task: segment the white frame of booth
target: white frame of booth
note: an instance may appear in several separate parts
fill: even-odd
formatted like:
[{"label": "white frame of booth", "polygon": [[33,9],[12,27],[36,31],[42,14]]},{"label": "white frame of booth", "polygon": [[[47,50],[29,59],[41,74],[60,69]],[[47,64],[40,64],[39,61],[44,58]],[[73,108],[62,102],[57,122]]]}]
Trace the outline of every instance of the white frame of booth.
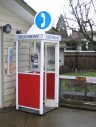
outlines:
[{"label": "white frame of booth", "polygon": [[[43,86],[44,68],[43,69],[44,65],[44,44],[46,43],[55,44],[55,101],[56,107],[58,107],[59,97],[59,41],[61,41],[61,36],[57,35],[49,34],[17,34],[15,35],[16,47],[16,109],[19,109],[20,106],[18,104],[18,72],[19,74],[18,70],[19,68],[18,61],[19,63],[19,58],[18,54],[19,56],[18,50],[19,52],[19,46],[20,40],[31,40],[33,42],[40,42],[41,47],[40,50],[40,59],[41,57],[40,64],[40,105],[39,114],[42,115],[44,113],[43,108]],[[27,108],[31,108],[29,107],[24,107]],[[46,49],[45,47],[45,51],[46,53]],[[35,109],[33,110],[37,110],[39,109]]]}]

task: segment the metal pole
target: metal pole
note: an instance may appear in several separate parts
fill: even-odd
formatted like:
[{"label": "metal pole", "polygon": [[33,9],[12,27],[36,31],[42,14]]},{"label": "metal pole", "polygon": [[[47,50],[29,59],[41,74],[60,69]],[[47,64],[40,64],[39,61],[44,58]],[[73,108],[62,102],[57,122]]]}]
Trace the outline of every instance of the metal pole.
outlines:
[{"label": "metal pole", "polygon": [[43,112],[43,79],[44,75],[43,71],[44,65],[44,41],[41,41],[41,52],[39,53],[41,53],[40,57],[41,55],[40,68],[40,113],[42,116]]},{"label": "metal pole", "polygon": [[3,108],[4,96],[4,87],[3,89],[4,83],[4,63],[3,60],[4,62],[3,57],[4,55],[3,50],[4,52],[3,45],[3,29],[4,28],[0,27],[0,108]]},{"label": "metal pole", "polygon": [[56,104],[56,107],[58,107],[59,97],[59,41],[55,46],[55,98],[56,102],[55,100]]},{"label": "metal pole", "polygon": [[47,93],[46,95],[47,85],[47,69],[48,65],[47,61],[48,63],[47,52],[47,44],[45,44],[45,76],[44,74],[45,78],[45,82],[44,86],[45,84],[44,88],[45,86],[44,91],[44,99],[46,102],[46,97]]}]

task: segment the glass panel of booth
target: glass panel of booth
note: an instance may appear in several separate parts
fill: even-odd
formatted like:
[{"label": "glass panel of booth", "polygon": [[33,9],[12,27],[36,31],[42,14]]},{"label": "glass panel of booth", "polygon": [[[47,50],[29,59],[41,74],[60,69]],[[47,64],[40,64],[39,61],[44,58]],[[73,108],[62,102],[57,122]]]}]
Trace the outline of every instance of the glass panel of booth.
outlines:
[{"label": "glass panel of booth", "polygon": [[18,70],[19,73],[29,73],[29,75],[32,71],[32,73],[35,72],[33,73],[37,72],[40,72],[40,43],[39,42],[37,43],[38,42],[26,41],[27,40],[23,41],[25,40],[21,41],[23,40],[19,41],[18,56],[19,57],[18,62],[19,67]]},{"label": "glass panel of booth", "polygon": [[[32,42],[32,40],[19,40],[18,53],[18,72],[21,73],[29,73],[30,75],[31,71],[33,73],[38,73],[39,75],[40,69],[40,51],[41,53],[40,48],[40,42]],[[55,70],[55,44],[45,43],[44,48],[44,73],[46,70],[46,72],[50,71],[49,72],[51,71],[54,72]]]}]

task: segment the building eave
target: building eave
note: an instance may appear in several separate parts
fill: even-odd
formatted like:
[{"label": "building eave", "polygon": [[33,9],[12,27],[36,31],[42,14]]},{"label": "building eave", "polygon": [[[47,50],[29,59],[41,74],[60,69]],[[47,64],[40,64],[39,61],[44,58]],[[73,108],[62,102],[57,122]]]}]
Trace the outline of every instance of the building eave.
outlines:
[{"label": "building eave", "polygon": [[36,11],[28,5],[25,1],[21,0],[14,0],[20,5],[31,14],[34,16],[36,15]]}]

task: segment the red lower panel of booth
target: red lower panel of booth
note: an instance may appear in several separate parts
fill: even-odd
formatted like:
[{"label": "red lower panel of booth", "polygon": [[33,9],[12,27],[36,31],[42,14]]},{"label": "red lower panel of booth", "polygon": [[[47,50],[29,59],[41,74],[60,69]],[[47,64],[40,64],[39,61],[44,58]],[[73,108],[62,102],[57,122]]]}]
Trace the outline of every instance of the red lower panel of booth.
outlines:
[{"label": "red lower panel of booth", "polygon": [[47,99],[54,99],[55,97],[55,73],[47,73]]},{"label": "red lower panel of booth", "polygon": [[37,108],[39,109],[40,107],[40,75],[36,75],[22,74],[18,74],[18,105],[20,105],[28,107]]}]

